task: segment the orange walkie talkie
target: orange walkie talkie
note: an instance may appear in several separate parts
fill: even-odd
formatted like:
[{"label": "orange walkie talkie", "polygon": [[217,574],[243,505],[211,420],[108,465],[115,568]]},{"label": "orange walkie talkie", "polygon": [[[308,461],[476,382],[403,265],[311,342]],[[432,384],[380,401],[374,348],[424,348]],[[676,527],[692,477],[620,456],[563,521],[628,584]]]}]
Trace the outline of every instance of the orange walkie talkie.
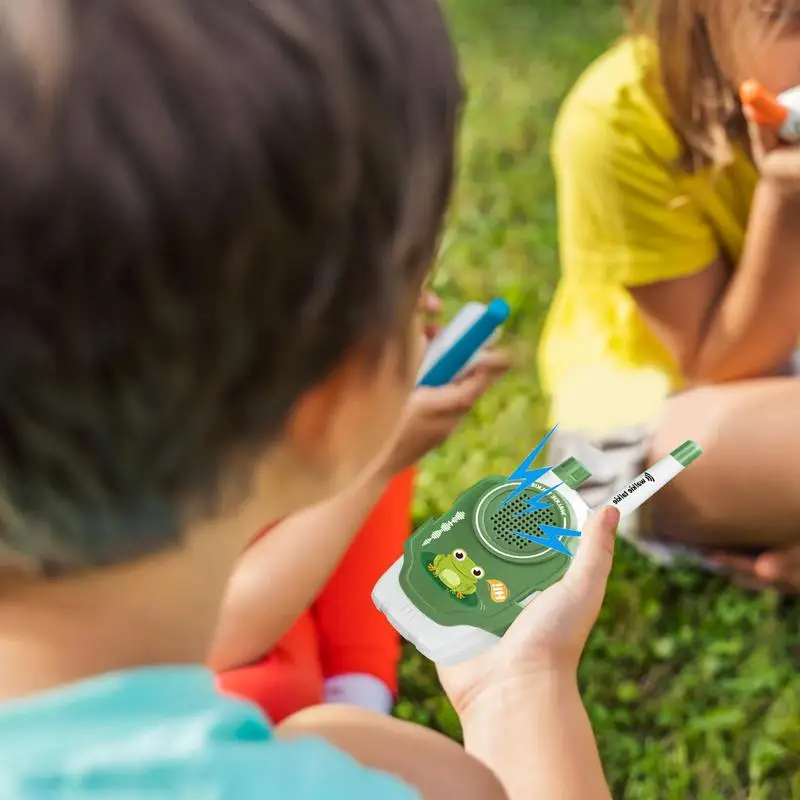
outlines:
[{"label": "orange walkie talkie", "polygon": [[785,92],[776,97],[754,80],[748,80],[740,87],[740,98],[750,117],[753,121],[762,126],[773,129],[784,142],[789,143],[800,142],[800,87]]}]

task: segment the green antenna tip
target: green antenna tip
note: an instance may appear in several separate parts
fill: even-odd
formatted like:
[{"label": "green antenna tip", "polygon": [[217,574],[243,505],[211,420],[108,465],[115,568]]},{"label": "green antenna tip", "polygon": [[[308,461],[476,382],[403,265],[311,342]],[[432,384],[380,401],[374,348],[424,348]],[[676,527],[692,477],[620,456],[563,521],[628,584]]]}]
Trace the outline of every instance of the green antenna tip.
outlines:
[{"label": "green antenna tip", "polygon": [[591,473],[582,462],[575,458],[570,457],[557,467],[553,469],[553,473],[570,488],[576,489],[590,477]]},{"label": "green antenna tip", "polygon": [[690,440],[688,440],[669,454],[674,458],[685,468],[704,453],[698,444]]}]

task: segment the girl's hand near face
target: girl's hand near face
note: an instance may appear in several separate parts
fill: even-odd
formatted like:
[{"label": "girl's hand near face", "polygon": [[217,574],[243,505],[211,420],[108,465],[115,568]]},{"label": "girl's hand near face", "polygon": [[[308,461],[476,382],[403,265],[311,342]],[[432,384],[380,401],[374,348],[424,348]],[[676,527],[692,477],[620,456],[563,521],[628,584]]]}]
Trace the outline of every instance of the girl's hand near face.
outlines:
[{"label": "girl's hand near face", "polygon": [[774,130],[758,125],[751,120],[749,124],[751,156],[761,176],[753,200],[743,251],[734,269],[721,254],[702,270],[671,280],[627,287],[642,317],[675,358],[688,387],[707,384],[785,375],[800,337],[800,151],[800,146],[781,143]]},{"label": "girl's hand near face", "polygon": [[776,193],[786,202],[800,203],[800,144],[787,144],[781,141],[773,129],[759,125],[750,118],[746,105],[744,111],[748,124],[753,159],[761,177],[761,183]]},{"label": "girl's hand near face", "polygon": [[[690,343],[691,354],[683,360],[676,351],[690,386],[780,375],[795,349],[800,337],[800,152],[800,146],[780,143],[775,132],[750,121],[749,125],[753,159],[761,177],[754,196],[742,255],[728,280],[720,263],[714,263],[703,273],[683,279],[683,283],[707,281],[708,308],[697,316],[696,332]],[[648,301],[646,288],[632,292],[646,319],[677,318],[677,314],[667,315],[661,304]],[[698,292],[686,293],[687,286],[677,286],[673,301],[677,309],[692,305]],[[652,294],[665,295],[654,285]]]}]

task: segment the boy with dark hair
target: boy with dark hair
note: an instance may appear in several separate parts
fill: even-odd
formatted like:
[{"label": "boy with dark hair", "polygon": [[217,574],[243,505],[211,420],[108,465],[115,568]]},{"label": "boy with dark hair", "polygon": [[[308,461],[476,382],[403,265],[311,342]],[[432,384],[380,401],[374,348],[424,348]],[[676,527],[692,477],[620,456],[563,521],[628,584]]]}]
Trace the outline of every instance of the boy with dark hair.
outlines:
[{"label": "boy with dark hair", "polygon": [[[0,706],[0,796],[138,795],[262,797],[291,784],[290,796],[356,795],[406,797],[411,790],[314,742],[271,744],[268,726],[255,709],[219,695],[202,664],[231,567],[256,529],[353,483],[391,437],[413,381],[419,331],[415,309],[435,247],[450,188],[461,89],[441,13],[430,0],[75,0],[0,4],[0,182],[0,440],[2,576],[0,675]],[[361,484],[383,480],[383,458]]]},{"label": "boy with dark hair", "polygon": [[[317,507],[266,535],[277,566],[273,578],[288,585],[319,582],[348,546],[342,531],[375,502],[394,467],[410,461],[402,439],[387,451],[413,382],[421,328],[415,311],[449,196],[461,90],[446,30],[436,0],[0,0],[0,601],[0,797],[392,798],[431,797],[528,797],[533,784],[546,796],[591,798],[608,797],[594,743],[577,691],[576,662],[598,610],[611,562],[614,519],[599,519],[566,579],[536,600],[491,653],[442,676],[462,721],[470,758],[455,744],[413,725],[327,707],[287,721],[278,740],[256,707],[222,696],[203,667],[232,567],[256,529],[317,503]],[[322,540],[299,535],[322,508],[340,532]],[[287,597],[289,620],[305,606],[307,591]]]}]

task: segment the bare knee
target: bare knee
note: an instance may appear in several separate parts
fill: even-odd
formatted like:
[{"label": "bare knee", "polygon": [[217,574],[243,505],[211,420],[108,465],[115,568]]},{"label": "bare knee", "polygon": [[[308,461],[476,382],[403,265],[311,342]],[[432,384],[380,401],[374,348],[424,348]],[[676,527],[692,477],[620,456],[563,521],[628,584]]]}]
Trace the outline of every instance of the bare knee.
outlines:
[{"label": "bare knee", "polygon": [[[653,438],[651,459],[660,459],[686,439],[694,439],[704,448],[704,456],[678,477],[653,499],[650,512],[660,520],[660,535],[682,541],[708,545],[769,546],[795,541],[800,520],[800,497],[797,493],[793,465],[800,454],[800,383],[795,379],[766,378],[760,380],[700,388],[674,397],[666,405],[659,429]],[[769,502],[754,504],[753,497],[759,497]]]}]

